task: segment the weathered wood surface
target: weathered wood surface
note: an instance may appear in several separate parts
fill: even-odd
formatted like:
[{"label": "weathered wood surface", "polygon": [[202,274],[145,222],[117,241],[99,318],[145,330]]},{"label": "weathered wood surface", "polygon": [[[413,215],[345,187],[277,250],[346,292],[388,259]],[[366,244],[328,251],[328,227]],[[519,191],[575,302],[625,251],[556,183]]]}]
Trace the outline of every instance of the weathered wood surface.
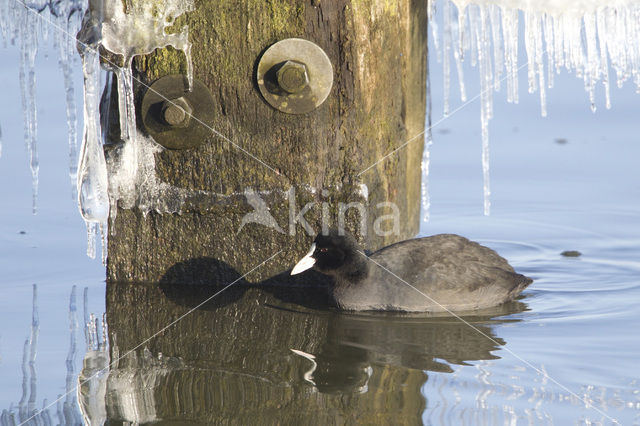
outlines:
[{"label": "weathered wood surface", "polygon": [[[367,248],[373,249],[417,234],[420,208],[420,166],[423,143],[420,137],[358,178],[358,173],[424,129],[427,40],[427,2],[406,0],[310,1],[196,0],[195,10],[178,19],[176,25],[189,24],[195,78],[205,83],[215,98],[215,120],[213,128],[268,165],[270,169],[215,134],[199,148],[179,151],[166,150],[156,155],[156,178],[177,188],[202,191],[213,195],[184,203],[180,214],[142,213],[139,209],[119,209],[110,228],[107,271],[108,281],[158,281],[174,264],[202,256],[220,259],[241,275],[280,250],[285,250],[246,278],[256,282],[291,267],[297,258],[308,249],[311,237],[298,225],[294,237],[257,224],[248,224],[238,233],[243,215],[253,210],[244,197],[244,190],[271,191],[263,197],[276,221],[287,232],[290,210],[286,192],[293,187],[296,192],[296,213],[309,201],[316,204],[304,217],[319,232],[323,201],[327,203],[335,225],[339,201],[365,202],[368,210],[365,230],[354,208],[348,211],[346,226],[357,234]],[[326,51],[334,67],[334,86],[325,104],[305,115],[288,115],[274,109],[263,100],[255,84],[255,68],[261,52],[277,41],[291,37],[310,39]],[[147,84],[164,75],[185,73],[184,54],[169,48],[134,60],[134,74]],[[399,235],[376,236],[373,225],[376,218],[391,211],[375,207],[386,200],[399,207]],[[135,92],[139,108],[144,88],[138,84]],[[363,182],[368,188],[368,200],[364,200],[359,187]],[[222,281],[233,275],[218,274]]]}]

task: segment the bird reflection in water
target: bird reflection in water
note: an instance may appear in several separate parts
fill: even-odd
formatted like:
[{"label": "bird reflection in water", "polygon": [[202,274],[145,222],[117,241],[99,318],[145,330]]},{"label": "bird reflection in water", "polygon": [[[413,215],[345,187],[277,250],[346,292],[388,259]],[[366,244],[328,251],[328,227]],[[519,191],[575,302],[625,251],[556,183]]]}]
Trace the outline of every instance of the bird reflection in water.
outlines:
[{"label": "bird reflection in water", "polygon": [[[125,284],[110,282],[107,287],[107,316],[112,355],[126,353],[177,319],[181,319],[132,353],[113,363],[107,380],[106,401],[109,420],[134,422],[167,421],[187,421],[197,423],[249,422],[257,416],[268,423],[333,422],[337,415],[346,421],[419,424],[427,404],[420,390],[428,378],[428,371],[451,372],[455,365],[464,365],[471,361],[499,358],[495,353],[505,342],[493,334],[492,324],[514,320],[499,317],[524,311],[527,306],[517,301],[465,318],[474,328],[450,316],[421,314],[341,312],[333,307],[326,288],[283,274],[257,284],[246,283],[231,267],[213,259],[200,258],[171,267],[160,284]],[[239,281],[206,303],[201,303],[235,280]],[[212,273],[219,273],[214,280],[224,285],[210,284]],[[194,276],[194,264],[202,275]]]}]

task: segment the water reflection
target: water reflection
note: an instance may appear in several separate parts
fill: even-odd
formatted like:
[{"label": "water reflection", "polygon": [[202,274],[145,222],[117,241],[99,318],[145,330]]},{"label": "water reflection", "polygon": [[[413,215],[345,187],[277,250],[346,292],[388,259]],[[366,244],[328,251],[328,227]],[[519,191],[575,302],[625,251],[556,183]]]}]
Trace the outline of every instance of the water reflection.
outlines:
[{"label": "water reflection", "polygon": [[105,403],[106,383],[109,372],[109,355],[107,343],[106,323],[104,317],[100,319],[87,311],[88,293],[85,287],[84,296],[84,327],[86,347],[82,370],[78,378],[78,385],[79,405],[85,425],[103,425],[107,418]]},{"label": "water reflection", "polygon": [[[0,417],[0,426],[29,425],[48,425],[54,423],[52,414],[53,408],[45,398],[41,405],[37,404],[37,392],[38,386],[36,360],[40,330],[40,325],[38,305],[38,288],[35,283],[33,287],[32,310],[32,318],[29,338],[25,342],[23,347],[22,370],[22,395],[17,405],[2,410]],[[77,334],[78,330],[76,300],[76,286],[72,286],[69,302],[69,313],[70,335],[69,348],[66,359],[65,394],[59,396],[56,402],[55,415],[59,425],[82,425],[75,390],[75,386],[77,375],[75,369],[75,359],[77,351]]]},{"label": "water reflection", "polygon": [[[144,423],[157,421],[249,424],[259,417],[263,423],[333,423],[338,418],[347,423],[374,423],[419,424],[427,403],[421,392],[430,371],[451,372],[452,365],[497,358],[496,352],[505,342],[493,334],[491,325],[497,315],[524,311],[526,305],[516,302],[480,316],[467,318],[478,330],[451,318],[420,315],[342,313],[332,309],[325,290],[281,275],[253,287],[242,280],[202,306],[202,301],[219,291],[220,287],[208,285],[184,285],[179,266],[167,274],[161,285],[109,283],[107,287],[107,316],[112,365],[106,381],[106,411],[108,420]],[[178,322],[141,346],[138,345],[180,317]],[[232,270],[227,270],[226,283],[238,278]],[[197,277],[189,277],[188,282],[198,282]]]}]

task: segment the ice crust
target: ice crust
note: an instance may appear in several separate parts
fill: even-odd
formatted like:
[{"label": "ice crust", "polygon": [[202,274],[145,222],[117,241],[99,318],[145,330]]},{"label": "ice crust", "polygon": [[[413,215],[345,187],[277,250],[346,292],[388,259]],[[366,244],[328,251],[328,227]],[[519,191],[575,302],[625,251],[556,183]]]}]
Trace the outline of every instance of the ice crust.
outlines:
[{"label": "ice crust", "polygon": [[173,0],[157,3],[148,1],[128,2],[126,12],[122,6],[122,0],[103,0],[102,38],[101,43],[107,50],[124,56],[124,65],[123,70],[130,70],[132,60],[134,56],[152,53],[155,49],[171,46],[185,53],[187,62],[187,76],[191,87],[193,79],[191,58],[190,54],[191,46],[188,37],[188,27],[184,25],[179,32],[168,34],[167,29],[174,25],[176,18],[193,9],[192,1]]},{"label": "ice crust", "polygon": [[[547,115],[546,90],[553,87],[555,74],[567,69],[583,80],[591,109],[596,112],[596,85],[602,82],[606,109],[611,107],[609,91],[611,78],[609,70],[614,69],[616,83],[620,88],[626,80],[632,80],[640,93],[640,0],[617,0],[605,2],[594,0],[472,0],[443,0],[437,4],[443,8],[440,14],[430,12],[432,28],[442,28],[435,45],[442,63],[444,78],[444,116],[450,113],[450,84],[453,60],[458,75],[461,102],[467,101],[462,62],[466,60],[478,68],[480,80],[480,112],[485,216],[490,213],[489,146],[489,122],[493,115],[493,91],[499,91],[504,81],[506,88],[506,100],[517,104],[519,86],[518,73],[522,67],[527,67],[527,85],[529,93],[539,92],[542,117]],[[524,23],[524,43],[527,62],[519,64],[520,23]],[[428,206],[428,193],[423,199],[423,205]],[[438,17],[443,20],[441,24],[435,24]]]}]

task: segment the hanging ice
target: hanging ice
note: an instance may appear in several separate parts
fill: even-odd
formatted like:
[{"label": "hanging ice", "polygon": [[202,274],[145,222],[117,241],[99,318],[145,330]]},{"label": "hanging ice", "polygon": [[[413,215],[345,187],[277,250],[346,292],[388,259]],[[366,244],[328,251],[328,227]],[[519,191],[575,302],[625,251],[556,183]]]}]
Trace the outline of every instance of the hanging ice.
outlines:
[{"label": "hanging ice", "polygon": [[431,135],[425,135],[423,155],[421,166],[422,175],[421,188],[422,210],[421,216],[424,222],[429,222],[430,218],[430,207],[429,182],[430,160],[430,149],[432,144]]},{"label": "hanging ice", "polygon": [[102,44],[107,50],[124,56],[124,68],[129,69],[134,56],[152,53],[155,49],[170,46],[183,51],[186,56],[188,81],[191,87],[193,78],[190,52],[191,44],[188,39],[188,27],[183,27],[180,32],[167,34],[166,29],[174,25],[175,19],[193,8],[193,1],[185,1],[175,0],[158,3],[152,2],[127,2],[127,11],[123,8],[121,0],[104,0],[102,6],[104,13],[102,24]]},{"label": "hanging ice", "polygon": [[106,65],[116,73],[118,81],[118,92],[121,138],[125,141],[129,141],[134,145],[132,161],[135,165],[138,161],[135,148],[136,132],[135,109],[133,91],[133,78],[131,66],[134,56],[150,54],[156,49],[171,46],[185,53],[187,65],[187,79],[191,88],[193,79],[192,65],[190,52],[191,44],[188,39],[188,27],[184,26],[180,32],[167,34],[166,29],[174,24],[176,18],[186,12],[193,9],[192,1],[171,1],[158,4],[151,2],[143,2],[127,3],[127,11],[120,0],[104,0],[100,6],[96,5],[94,9],[102,9],[100,43],[106,50],[124,56],[124,66],[120,68],[111,63]]},{"label": "hanging ice", "polygon": [[73,60],[76,54],[76,40],[74,36],[78,31],[83,10],[83,5],[75,1],[63,1],[51,4],[51,13],[57,30],[54,33],[54,43],[58,51],[58,62],[63,75],[63,81],[65,92],[67,124],[68,130],[69,170],[69,176],[71,181],[72,195],[75,199],[77,188],[77,169],[78,165],[77,150],[77,119],[75,99],[75,92],[73,84]]},{"label": "hanging ice", "polygon": [[186,57],[188,84],[192,87],[193,75],[190,51],[192,46],[188,39],[188,27],[184,27],[177,33],[167,34],[166,29],[174,24],[176,18],[184,13],[193,9],[193,2],[176,0],[164,2],[160,6],[151,2],[136,2],[125,11],[120,0],[104,0],[102,22],[101,45],[109,51],[124,56],[124,65],[121,69],[112,64],[108,65],[116,74],[118,95],[121,138],[125,143],[124,154],[120,159],[120,163],[111,181],[112,214],[116,214],[115,203],[119,198],[131,196],[136,190],[135,184],[143,156],[137,139],[135,109],[133,90],[133,76],[131,67],[134,56],[152,53],[155,49],[170,46],[183,51]]},{"label": "hanging ice", "polygon": [[[583,0],[579,1],[561,0],[521,1],[513,0],[443,0],[442,24],[442,58],[444,78],[444,115],[449,114],[449,92],[452,54],[457,68],[462,103],[466,101],[466,96],[461,61],[466,57],[473,66],[478,65],[481,85],[481,109],[482,157],[484,184],[484,212],[489,215],[489,121],[492,117],[492,92],[500,90],[501,82],[505,80],[507,102],[518,103],[518,71],[526,66],[529,93],[539,92],[542,116],[547,114],[546,89],[553,87],[553,76],[564,68],[583,80],[592,111],[596,109],[596,88],[598,81],[603,83],[606,107],[610,108],[609,89],[610,85],[609,66],[615,71],[618,87],[631,78],[640,93],[640,0],[619,0],[612,2],[602,2],[598,0]],[[524,23],[524,37],[527,61],[523,66],[518,65],[519,20],[521,15]],[[432,25],[438,14],[431,13]]]},{"label": "hanging ice", "polygon": [[35,215],[37,208],[37,201],[39,170],[39,162],[37,148],[37,117],[35,93],[36,76],[35,71],[35,60],[38,48],[39,19],[37,15],[20,4],[15,7],[21,11],[16,13],[19,20],[18,29],[20,33],[20,67],[19,76],[22,99],[22,107],[24,119],[24,134],[26,148],[29,155],[32,178],[32,210]]},{"label": "hanging ice", "polygon": [[[102,139],[97,105],[100,98],[100,73],[95,51],[101,46],[112,53],[124,56],[124,67],[109,66],[118,76],[122,138],[128,146],[124,172],[128,170],[128,181],[121,173],[119,182],[128,182],[127,192],[134,192],[139,159],[135,123],[135,113],[131,64],[134,56],[151,53],[157,48],[171,46],[186,53],[187,75],[190,86],[193,79],[187,26],[177,32],[172,28],[172,34],[167,34],[167,28],[173,26],[177,17],[194,8],[191,1],[172,0],[160,3],[144,2],[123,2],[119,0],[91,0],[91,13],[85,16],[84,26],[77,40],[73,36],[77,31],[85,6],[85,0],[34,0],[27,2],[11,0],[0,0],[0,34],[5,44],[18,44],[21,50],[20,77],[26,150],[29,154],[33,185],[33,209],[35,214],[38,187],[37,114],[35,95],[35,60],[40,42],[51,34],[58,51],[58,61],[63,75],[66,98],[66,110],[68,130],[69,174],[74,186],[78,191],[80,210],[87,223],[89,235],[89,254],[95,256],[95,238],[99,228],[106,226],[109,209],[106,165],[102,151]],[[80,161],[76,157],[77,121],[72,80],[72,62],[77,42],[87,62],[83,64],[85,75],[85,127]],[[124,191],[122,187],[116,195]]]},{"label": "hanging ice", "polygon": [[424,222],[428,222],[430,219],[430,206],[429,183],[430,161],[430,150],[432,143],[432,124],[431,120],[432,116],[432,108],[431,95],[430,78],[427,72],[426,89],[426,127],[427,125],[424,135],[424,143],[423,156],[421,166],[422,177],[421,184],[421,189],[422,209],[421,216]]},{"label": "hanging ice", "polygon": [[42,0],[25,2],[12,0],[0,0],[0,34],[4,42],[18,45],[20,49],[20,64],[19,75],[24,121],[24,138],[32,175],[33,213],[37,211],[37,202],[39,165],[37,145],[37,128],[36,79],[35,61],[41,40],[46,40],[51,30],[49,24],[53,22],[56,28],[55,42],[59,48],[61,66],[63,70],[65,89],[67,93],[67,116],[69,125],[70,171],[75,186],[75,170],[77,162],[75,154],[75,142],[76,136],[75,125],[75,107],[73,100],[72,71],[69,60],[75,47],[75,41],[71,35],[76,33],[84,3],[80,0],[63,0],[54,2]]},{"label": "hanging ice", "polygon": [[[95,1],[85,19],[83,27],[79,34],[79,43],[83,51],[83,67],[85,74],[85,127],[78,179],[79,206],[88,228],[88,254],[95,258],[96,246],[95,242],[100,228],[103,242],[102,253],[106,261],[106,228],[110,210],[115,215],[117,201],[122,198],[134,196],[141,162],[148,161],[137,138],[132,63],[134,56],[148,54],[159,48],[170,45],[184,52],[187,60],[187,75],[190,87],[193,79],[187,26],[177,33],[167,34],[166,29],[174,24],[176,18],[194,7],[190,1],[176,1],[164,2],[160,5],[149,2],[128,3],[126,12],[120,0]],[[121,68],[106,60],[106,67],[116,74],[119,106],[120,136],[124,144],[120,150],[118,165],[113,171],[113,176],[109,176],[102,146],[99,110],[99,60],[97,52],[100,47],[124,57],[124,64]],[[111,90],[110,75],[107,79],[108,97]],[[142,164],[142,169],[149,169]]]},{"label": "hanging ice", "polygon": [[84,132],[78,171],[78,196],[80,211],[87,225],[88,237],[88,246],[87,253],[90,257],[95,258],[96,252],[95,240],[99,226],[105,229],[109,213],[108,181],[106,163],[103,151],[99,117],[100,79],[99,57],[96,48],[88,47],[83,52],[84,96]]}]

